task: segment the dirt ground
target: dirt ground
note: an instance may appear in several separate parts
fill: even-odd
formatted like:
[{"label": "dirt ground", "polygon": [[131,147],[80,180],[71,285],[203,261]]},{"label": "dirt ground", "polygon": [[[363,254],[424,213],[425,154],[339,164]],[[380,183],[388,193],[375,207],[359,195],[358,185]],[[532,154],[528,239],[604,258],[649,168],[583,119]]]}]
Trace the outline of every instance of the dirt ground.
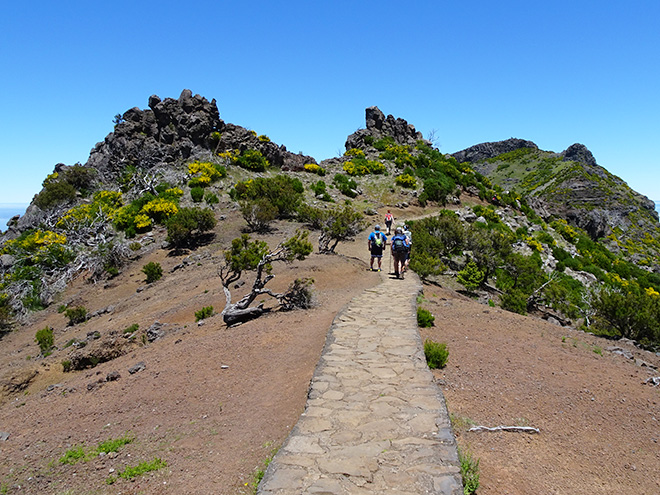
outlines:
[{"label": "dirt ground", "polygon": [[[495,494],[521,495],[526,494],[659,494],[660,487],[660,389],[644,383],[650,376],[659,376],[660,359],[657,355],[639,351],[632,345],[607,340],[531,317],[525,317],[477,303],[449,289],[427,286],[423,305],[435,315],[435,327],[421,330],[422,337],[448,344],[449,358],[446,368],[434,372],[446,398],[459,445],[480,460],[480,495]],[[467,432],[473,426],[501,426],[532,426],[540,430],[539,434],[511,432]],[[633,360],[608,351],[613,345],[633,352]]]},{"label": "dirt ground", "polygon": [[[216,229],[216,241],[186,256],[170,256],[157,246],[163,233],[156,233],[154,243],[144,248],[139,259],[107,284],[74,283],[51,308],[34,315],[30,323],[0,339],[0,385],[5,386],[0,407],[0,431],[10,434],[6,441],[0,440],[0,494],[250,494],[255,473],[286,437],[304,408],[308,386],[334,315],[357,294],[378,282],[378,275],[367,271],[366,238],[338,246],[339,256],[312,255],[302,263],[276,266],[272,290],[283,290],[295,277],[314,277],[317,304],[313,310],[269,314],[252,322],[227,329],[218,314],[197,326],[193,312],[211,304],[219,313],[225,302],[212,257],[238,233],[239,223],[230,217]],[[607,351],[607,346],[619,344],[479,304],[453,291],[426,285],[423,305],[435,313],[435,326],[421,334],[447,344],[450,352],[448,367],[435,372],[451,411],[460,444],[481,461],[481,494],[660,494],[659,389],[642,383],[659,372]],[[73,351],[65,346],[73,337],[82,340],[93,330],[127,350],[126,354],[87,370],[64,373],[61,364]],[[100,442],[129,435],[134,440],[116,453],[68,464],[59,459],[75,445],[91,452]],[[114,308],[79,325],[67,328],[65,317],[57,312],[58,304],[83,305],[91,311]],[[521,433],[470,433],[465,430],[472,424],[490,426],[517,424],[541,428],[538,436]],[[115,477],[127,467],[159,458],[168,466],[130,481]],[[33,335],[48,324],[55,329],[56,352],[42,359]],[[162,263],[164,278],[147,286],[140,268],[150,261]],[[163,324],[164,337],[150,342],[141,336],[156,321]],[[272,245],[295,227],[285,224],[267,238]],[[141,326],[136,339],[127,339],[121,331],[136,322]],[[636,358],[658,367],[658,356],[636,351]],[[127,370],[142,361],[145,369],[132,374]],[[106,382],[109,373],[117,371],[121,378]]]}]

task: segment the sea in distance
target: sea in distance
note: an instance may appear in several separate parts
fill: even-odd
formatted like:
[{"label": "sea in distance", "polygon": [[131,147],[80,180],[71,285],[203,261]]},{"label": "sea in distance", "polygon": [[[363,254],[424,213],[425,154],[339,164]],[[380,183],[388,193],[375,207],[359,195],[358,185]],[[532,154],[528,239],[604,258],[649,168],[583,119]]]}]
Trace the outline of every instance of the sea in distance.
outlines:
[{"label": "sea in distance", "polygon": [[0,203],[0,231],[4,231],[7,230],[7,223],[10,219],[16,215],[23,215],[28,205],[27,203]]}]

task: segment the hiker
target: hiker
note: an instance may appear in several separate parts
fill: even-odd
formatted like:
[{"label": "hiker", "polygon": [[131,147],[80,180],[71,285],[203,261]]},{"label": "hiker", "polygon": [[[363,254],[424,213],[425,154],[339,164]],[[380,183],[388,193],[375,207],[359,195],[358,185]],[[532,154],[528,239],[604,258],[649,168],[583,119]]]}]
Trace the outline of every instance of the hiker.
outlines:
[{"label": "hiker", "polygon": [[402,230],[407,239],[408,245],[403,271],[405,272],[408,268],[408,266],[410,262],[410,257],[412,246],[412,235],[408,225],[404,223]]},{"label": "hiker", "polygon": [[380,225],[376,225],[373,232],[368,236],[368,248],[371,254],[370,263],[370,267],[371,271],[374,271],[373,265],[376,258],[378,261],[378,267],[377,271],[381,271],[383,251],[387,243],[387,237],[380,230]]},{"label": "hiker", "polygon": [[385,216],[385,222],[387,229],[387,235],[390,235],[391,231],[391,227],[393,222],[393,218],[394,218],[390,211],[391,210],[387,210],[387,214]]},{"label": "hiker", "polygon": [[394,262],[394,275],[398,278],[403,278],[403,272],[409,245],[406,237],[403,233],[403,229],[401,227],[397,227],[394,235],[391,240],[391,251]]}]

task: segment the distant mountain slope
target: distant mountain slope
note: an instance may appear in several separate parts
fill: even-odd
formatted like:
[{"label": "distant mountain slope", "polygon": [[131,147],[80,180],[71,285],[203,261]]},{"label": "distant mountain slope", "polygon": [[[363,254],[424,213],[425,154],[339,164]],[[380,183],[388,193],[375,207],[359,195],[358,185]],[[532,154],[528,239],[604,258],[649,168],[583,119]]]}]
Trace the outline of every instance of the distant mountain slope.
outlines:
[{"label": "distant mountain slope", "polygon": [[621,252],[637,263],[660,267],[660,226],[654,202],[633,190],[620,178],[598,165],[591,152],[583,144],[574,144],[561,153],[540,150],[534,142],[517,139],[510,139],[505,141],[477,145],[452,155],[460,162],[469,162],[478,171],[506,190],[514,191],[526,197],[531,207],[545,220],[555,217],[566,219],[569,223],[585,230],[594,240],[603,239],[612,251]]}]

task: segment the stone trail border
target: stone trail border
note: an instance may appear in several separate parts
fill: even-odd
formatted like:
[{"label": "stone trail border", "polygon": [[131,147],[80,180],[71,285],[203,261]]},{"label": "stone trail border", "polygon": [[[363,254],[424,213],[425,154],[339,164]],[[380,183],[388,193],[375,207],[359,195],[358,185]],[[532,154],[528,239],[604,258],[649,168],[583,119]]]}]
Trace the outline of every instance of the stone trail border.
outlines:
[{"label": "stone trail border", "polygon": [[392,495],[435,494],[459,495],[463,493],[457,449],[444,398],[427,366],[416,320],[416,298],[422,287],[417,276],[409,271],[403,281],[381,272],[382,283],[358,295],[336,316],[329,331],[324,349],[311,383],[305,411],[269,465],[257,491],[261,495],[297,495],[301,494],[332,495],[388,494]]}]

